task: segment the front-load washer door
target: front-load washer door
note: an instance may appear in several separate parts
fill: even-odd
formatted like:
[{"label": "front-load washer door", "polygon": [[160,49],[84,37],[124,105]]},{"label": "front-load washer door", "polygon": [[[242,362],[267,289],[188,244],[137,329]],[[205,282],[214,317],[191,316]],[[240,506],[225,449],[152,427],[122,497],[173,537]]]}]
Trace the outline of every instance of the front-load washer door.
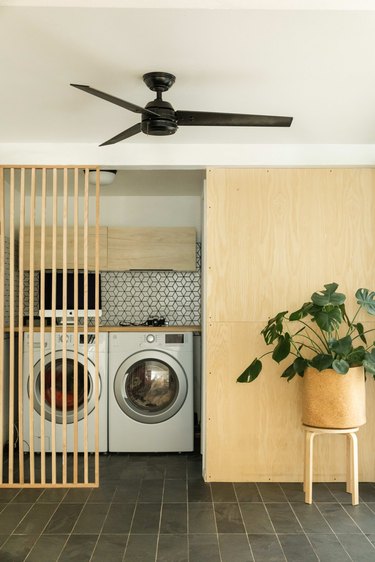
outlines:
[{"label": "front-load washer door", "polygon": [[186,398],[188,388],[186,375],[180,363],[173,357],[168,354],[158,350],[144,350],[134,354],[126,359],[120,366],[115,376],[114,383],[114,393],[118,404],[122,411],[131,418],[139,422],[151,424],[163,422],[171,418],[180,410]]},{"label": "front-load washer door", "polygon": [[[63,423],[63,369],[64,361],[62,351],[58,350],[55,354],[55,393],[56,415],[56,423]],[[67,386],[66,399],[67,423],[74,423],[74,352],[70,350],[66,350],[66,370]],[[47,354],[44,359],[45,369],[45,416],[47,420],[51,421],[52,417],[52,393],[53,371],[52,354]],[[84,358],[81,354],[78,354],[77,369],[77,387],[78,421],[84,418],[84,394],[85,390],[84,379],[85,375]],[[89,358],[87,360],[87,416],[91,413],[95,406],[95,366]],[[36,411],[41,414],[41,361],[39,360],[34,367],[34,406]],[[101,393],[101,386],[99,386],[99,398]]]}]

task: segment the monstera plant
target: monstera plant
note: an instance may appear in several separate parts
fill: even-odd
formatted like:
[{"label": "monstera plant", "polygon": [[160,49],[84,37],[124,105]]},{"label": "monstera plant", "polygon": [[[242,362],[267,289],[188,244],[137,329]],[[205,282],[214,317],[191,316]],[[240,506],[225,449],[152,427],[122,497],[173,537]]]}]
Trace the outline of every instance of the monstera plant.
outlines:
[{"label": "monstera plant", "polygon": [[362,288],[358,289],[355,294],[358,307],[353,317],[349,318],[345,306],[346,296],[342,293],[337,292],[338,283],[325,284],[323,290],[313,293],[310,301],[306,302],[297,310],[290,314],[286,311],[280,312],[268,321],[261,333],[266,344],[274,349],[254,359],[236,381],[243,383],[254,381],[262,371],[262,359],[267,355],[272,355],[272,359],[278,363],[289,357],[291,361],[280,375],[289,381],[296,375],[303,376],[307,368],[311,367],[318,371],[332,370],[341,375],[347,374],[351,368],[361,366],[375,378],[375,341],[368,338],[373,329],[366,330],[361,322],[356,320],[362,310],[375,317],[375,292]]}]

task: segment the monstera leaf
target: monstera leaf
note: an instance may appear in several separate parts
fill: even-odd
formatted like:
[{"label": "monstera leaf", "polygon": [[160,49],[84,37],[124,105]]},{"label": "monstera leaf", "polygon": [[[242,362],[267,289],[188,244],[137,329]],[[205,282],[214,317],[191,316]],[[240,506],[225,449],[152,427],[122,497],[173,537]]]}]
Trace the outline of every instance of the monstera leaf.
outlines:
[{"label": "monstera leaf", "polygon": [[375,315],[375,292],[364,288],[361,288],[356,291],[355,295],[357,299],[357,303],[363,308],[371,315]]},{"label": "monstera leaf", "polygon": [[262,365],[261,361],[257,358],[255,358],[252,362],[237,379],[237,382],[246,383],[251,382],[257,378],[262,369]]},{"label": "monstera leaf", "polygon": [[342,313],[339,306],[328,305],[322,308],[316,307],[310,311],[313,317],[320,329],[326,332],[331,332],[335,330],[339,327],[342,322]]},{"label": "monstera leaf", "polygon": [[324,284],[325,290],[313,293],[311,297],[312,302],[316,305],[322,307],[329,305],[334,305],[338,306],[344,303],[346,299],[345,295],[341,293],[335,293],[338,287],[337,283]]}]

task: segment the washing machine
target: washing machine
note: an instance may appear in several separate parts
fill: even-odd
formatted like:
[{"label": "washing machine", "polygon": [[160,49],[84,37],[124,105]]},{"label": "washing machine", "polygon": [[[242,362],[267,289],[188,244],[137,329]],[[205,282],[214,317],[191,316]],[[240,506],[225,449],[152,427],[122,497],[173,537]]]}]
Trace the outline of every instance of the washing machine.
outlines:
[{"label": "washing machine", "polygon": [[109,334],[109,452],[173,452],[192,451],[194,439],[193,430],[193,335],[188,332],[167,332],[152,331],[148,332],[117,332]]},{"label": "washing machine", "polygon": [[[45,411],[44,427],[45,437],[45,452],[51,452],[52,448],[52,372],[51,333],[47,332],[44,337],[44,346],[42,350],[40,333],[34,333],[33,340],[34,365],[33,370],[33,389],[30,385],[29,366],[30,336],[28,332],[24,336],[23,369],[23,410],[24,446],[25,450],[29,450],[30,428],[30,396],[33,391],[34,409],[34,452],[41,452],[41,357],[44,353],[45,388],[44,397]],[[99,452],[108,452],[108,333],[99,333],[99,340]],[[88,452],[95,452],[95,416],[96,378],[95,368],[96,352],[95,333],[88,333],[87,370],[88,374],[87,389],[87,416]],[[74,446],[74,334],[69,332],[66,336],[67,407],[67,452],[74,452]],[[59,333],[55,335],[55,353],[56,421],[55,425],[56,441],[56,452],[63,452],[63,433],[62,429],[63,417],[62,383],[63,377],[63,334]],[[78,452],[84,452],[84,395],[85,391],[84,382],[85,371],[84,362],[84,334],[79,332],[78,360]]]}]

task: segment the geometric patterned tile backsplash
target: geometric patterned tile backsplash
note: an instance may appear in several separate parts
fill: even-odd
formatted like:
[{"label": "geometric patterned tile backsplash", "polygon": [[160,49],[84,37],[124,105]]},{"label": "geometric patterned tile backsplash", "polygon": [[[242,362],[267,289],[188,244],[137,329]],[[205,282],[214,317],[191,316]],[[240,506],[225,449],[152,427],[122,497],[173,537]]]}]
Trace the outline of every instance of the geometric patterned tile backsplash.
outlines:
[{"label": "geometric patterned tile backsplash", "polygon": [[[172,325],[199,325],[201,321],[201,244],[197,243],[196,249],[197,263],[197,270],[193,272],[153,271],[101,271],[102,312],[101,325],[117,325],[121,322],[140,324],[152,317],[165,318]],[[24,282],[24,314],[28,316],[29,286],[29,275],[25,273]],[[35,277],[34,304],[34,314],[38,316],[39,303],[38,286],[39,288],[38,275],[36,272]]]},{"label": "geometric patterned tile backsplash", "polygon": [[171,325],[200,325],[201,315],[201,246],[197,243],[197,270],[193,272],[149,271],[140,271],[102,272],[101,276],[102,294],[102,324],[111,325],[117,325],[123,321],[137,324],[145,322],[148,318],[153,317],[166,318]]}]

